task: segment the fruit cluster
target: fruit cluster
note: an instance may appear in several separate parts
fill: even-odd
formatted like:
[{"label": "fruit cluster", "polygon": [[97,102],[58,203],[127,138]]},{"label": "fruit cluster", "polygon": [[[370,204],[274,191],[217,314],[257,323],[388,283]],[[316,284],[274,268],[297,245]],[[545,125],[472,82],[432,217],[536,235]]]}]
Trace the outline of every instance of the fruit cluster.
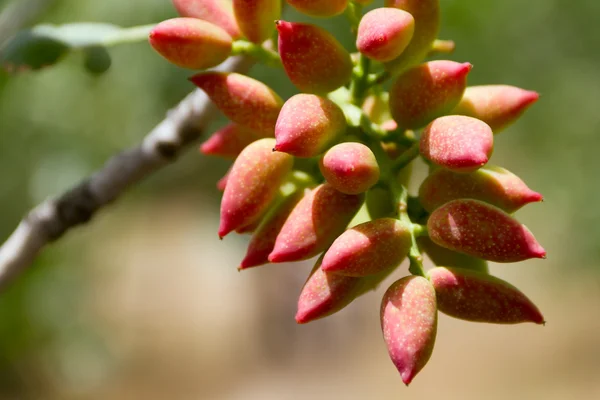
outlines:
[{"label": "fruit cluster", "polygon": [[[305,323],[335,313],[383,281],[407,258],[411,274],[393,283],[384,295],[380,311],[383,334],[391,358],[406,385],[425,366],[435,344],[438,311],[463,320],[503,324],[530,322],[541,324],[545,321],[536,306],[514,286],[488,274],[487,261],[515,262],[546,255],[529,230],[510,215],[523,206],[543,199],[510,171],[488,164],[496,134],[516,120],[538,97],[537,93],[506,85],[466,86],[471,64],[445,60],[423,61],[428,57],[453,50],[453,42],[438,40],[440,13],[438,0],[385,0],[383,6],[362,14],[369,0],[286,0],[289,5],[312,17],[331,17],[345,12],[356,39],[357,53],[348,52],[333,35],[317,25],[281,20],[281,0],[172,0],[181,17],[157,24],[150,36],[150,44],[164,57],[181,68],[211,69],[231,55],[244,54],[283,70],[301,93],[285,100],[262,82],[241,74],[206,71],[190,78],[232,122],[214,134],[200,147],[203,153],[236,160],[218,186],[224,190],[218,235],[222,238],[232,232],[253,234],[240,270],[270,263],[294,262],[320,256],[300,294],[296,322]],[[409,196],[406,187],[411,171],[411,161],[420,156],[429,165],[430,171],[416,197]],[[427,254],[437,267],[424,272],[422,252]],[[357,214],[369,216],[348,229]],[[277,50],[270,44],[277,32]]]}]

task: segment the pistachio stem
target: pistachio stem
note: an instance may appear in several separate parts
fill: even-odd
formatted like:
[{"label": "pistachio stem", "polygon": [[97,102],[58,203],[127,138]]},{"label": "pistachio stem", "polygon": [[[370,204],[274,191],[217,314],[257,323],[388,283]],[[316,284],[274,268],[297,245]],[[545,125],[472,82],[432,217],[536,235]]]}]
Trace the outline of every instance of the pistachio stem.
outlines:
[{"label": "pistachio stem", "polygon": [[362,14],[362,10],[363,6],[354,2],[349,2],[344,13],[350,24],[352,33],[356,35],[361,18]]},{"label": "pistachio stem", "polygon": [[398,172],[405,167],[416,158],[420,155],[420,147],[419,142],[414,142],[410,148],[403,153],[396,159],[394,160],[394,164],[392,165],[392,169],[394,172]]},{"label": "pistachio stem", "polygon": [[392,179],[391,182],[391,187],[396,203],[398,207],[399,219],[405,222],[414,228],[411,231],[411,247],[408,256],[410,262],[409,270],[410,274],[426,277],[423,265],[423,258],[420,252],[416,239],[423,231],[418,224],[413,224],[408,214],[408,190],[404,186],[399,184],[396,180]]},{"label": "pistachio stem", "polygon": [[246,40],[235,40],[232,45],[232,56],[241,55],[253,57],[255,59],[259,62],[274,68],[281,68],[283,67],[279,53],[269,49],[262,45],[256,44]]}]

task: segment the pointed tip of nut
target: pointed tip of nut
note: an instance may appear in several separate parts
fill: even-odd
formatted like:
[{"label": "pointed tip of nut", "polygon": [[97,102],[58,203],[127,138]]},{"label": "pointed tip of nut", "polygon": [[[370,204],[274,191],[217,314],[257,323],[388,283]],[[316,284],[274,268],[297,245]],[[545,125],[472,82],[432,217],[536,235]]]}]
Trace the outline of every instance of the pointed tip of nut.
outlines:
[{"label": "pointed tip of nut", "polygon": [[533,91],[526,91],[526,93],[524,96],[523,101],[524,105],[530,105],[538,101],[540,97],[540,93]]},{"label": "pointed tip of nut", "polygon": [[408,387],[412,381],[415,375],[410,371],[406,371],[401,373],[401,378],[404,384]]},{"label": "pointed tip of nut", "polygon": [[311,320],[308,313],[304,312],[303,312],[299,310],[296,314],[295,316],[295,320],[297,324],[302,325],[307,323],[311,321]]}]

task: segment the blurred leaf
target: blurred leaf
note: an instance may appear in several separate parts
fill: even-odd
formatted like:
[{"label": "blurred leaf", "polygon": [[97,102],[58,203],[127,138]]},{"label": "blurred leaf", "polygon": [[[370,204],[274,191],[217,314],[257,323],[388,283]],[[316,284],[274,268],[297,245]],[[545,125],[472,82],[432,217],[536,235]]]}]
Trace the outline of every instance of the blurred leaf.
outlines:
[{"label": "blurred leaf", "polygon": [[9,72],[18,72],[31,69],[36,70],[46,66],[54,64],[64,55],[69,51],[69,46],[61,41],[48,37],[41,36],[36,34],[31,31],[24,31],[18,33],[0,52],[0,64]]},{"label": "blurred leaf", "polygon": [[108,52],[105,47],[94,46],[85,49],[85,61],[84,65],[87,70],[91,73],[96,74],[101,74],[105,72],[110,68],[112,61]]},{"label": "blurred leaf", "polygon": [[59,26],[49,25],[39,25],[31,29],[33,32],[62,42],[73,48],[80,48],[103,45],[116,36],[118,36],[122,29],[116,25],[101,23],[73,23]]},{"label": "blurred leaf", "polygon": [[150,26],[130,28],[121,28],[112,24],[98,23],[73,23],[59,26],[49,25],[39,25],[30,29],[19,32],[0,50],[0,65],[9,72],[17,72],[27,70],[35,70],[52,65],[60,61],[62,57],[72,51],[83,51],[85,55],[85,66],[88,71],[98,74],[107,71],[111,64],[110,56],[104,47],[124,43],[146,40]]}]

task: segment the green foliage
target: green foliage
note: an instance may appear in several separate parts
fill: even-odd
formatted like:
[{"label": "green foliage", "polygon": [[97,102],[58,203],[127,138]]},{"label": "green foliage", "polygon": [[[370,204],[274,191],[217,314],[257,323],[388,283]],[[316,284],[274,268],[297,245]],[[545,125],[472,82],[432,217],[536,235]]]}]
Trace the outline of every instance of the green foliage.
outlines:
[{"label": "green foliage", "polygon": [[105,47],[120,43],[145,39],[149,28],[143,27],[132,29],[124,29],[112,24],[100,23],[73,23],[57,26],[44,24],[19,32],[0,49],[0,64],[9,72],[17,72],[27,70],[36,70],[53,65],[60,61],[70,52],[82,51],[84,55],[84,66],[91,73],[98,74],[106,72],[111,64],[111,58]]}]

